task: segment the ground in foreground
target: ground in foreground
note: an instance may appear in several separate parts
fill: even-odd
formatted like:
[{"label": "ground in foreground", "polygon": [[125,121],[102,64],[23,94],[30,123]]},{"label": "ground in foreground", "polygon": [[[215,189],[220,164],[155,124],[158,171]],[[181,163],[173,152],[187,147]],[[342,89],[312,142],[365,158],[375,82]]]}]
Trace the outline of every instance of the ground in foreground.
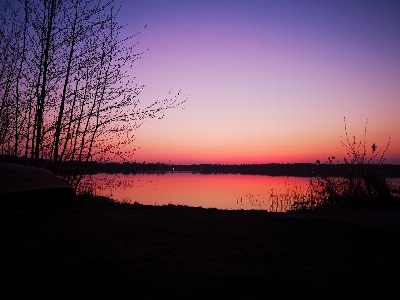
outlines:
[{"label": "ground in foreground", "polygon": [[29,286],[31,291],[50,294],[57,291],[57,297],[92,298],[102,297],[117,298],[220,298],[240,299],[265,298],[332,298],[375,294],[381,297],[394,291],[400,278],[398,272],[400,265],[398,254],[400,249],[398,237],[371,230],[349,227],[321,219],[291,219],[263,211],[226,211],[178,206],[164,206],[158,207],[139,205],[118,204],[101,197],[77,197],[74,201],[49,207],[14,211],[2,211],[1,270],[3,287]]}]

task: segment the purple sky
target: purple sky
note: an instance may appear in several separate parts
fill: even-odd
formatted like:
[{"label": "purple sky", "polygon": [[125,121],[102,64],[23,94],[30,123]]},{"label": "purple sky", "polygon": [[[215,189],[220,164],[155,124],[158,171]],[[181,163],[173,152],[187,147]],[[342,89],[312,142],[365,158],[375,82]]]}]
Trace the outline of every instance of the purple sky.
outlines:
[{"label": "purple sky", "polygon": [[376,143],[380,149],[385,147],[390,136],[390,147],[386,155],[386,162],[400,164],[400,1],[222,1],[216,0],[204,1],[154,1],[150,0],[138,1],[124,0],[119,22],[128,24],[126,34],[134,34],[149,24],[131,43],[139,42],[138,51],[149,49],[134,65],[131,74],[136,77],[136,83],[147,85],[140,98],[144,105],[167,97],[170,89],[174,95],[180,90],[182,100],[190,95],[183,109],[169,110],[163,120],[150,120],[137,130],[135,146],[140,148],[133,157],[135,161],[183,163],[229,163],[314,162],[332,155],[342,159],[345,154],[340,142],[345,135],[343,118],[346,117],[348,134],[362,140],[367,119],[367,148]]}]

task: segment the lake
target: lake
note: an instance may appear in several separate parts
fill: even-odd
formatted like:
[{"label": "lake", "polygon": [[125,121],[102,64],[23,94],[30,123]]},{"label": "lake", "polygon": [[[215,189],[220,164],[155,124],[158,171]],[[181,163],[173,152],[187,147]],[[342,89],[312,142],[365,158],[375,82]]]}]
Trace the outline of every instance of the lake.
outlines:
[{"label": "lake", "polygon": [[269,176],[261,175],[219,174],[194,174],[190,172],[170,172],[172,173],[118,174],[97,174],[92,176],[97,186],[97,194],[108,196],[118,201],[155,205],[165,205],[169,204],[208,208],[229,209],[258,209],[272,211],[285,211],[290,208],[290,201],[284,196],[295,192],[300,193],[306,190],[310,179],[302,177]]}]

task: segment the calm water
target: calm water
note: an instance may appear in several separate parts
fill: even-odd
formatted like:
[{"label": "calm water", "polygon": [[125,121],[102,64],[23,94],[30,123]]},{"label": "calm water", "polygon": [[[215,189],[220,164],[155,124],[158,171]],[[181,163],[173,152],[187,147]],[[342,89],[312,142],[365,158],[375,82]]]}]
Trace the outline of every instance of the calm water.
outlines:
[{"label": "calm water", "polygon": [[283,195],[306,190],[310,178],[290,177],[279,177],[256,175],[224,174],[213,174],[209,175],[180,172],[162,174],[158,173],[127,175],[120,174],[116,175],[104,174],[97,174],[92,177],[97,184],[97,192],[102,195],[109,196],[118,201],[137,202],[142,204],[161,205],[173,204],[207,208],[230,209],[261,209],[271,211],[284,211],[290,208],[290,204]]}]

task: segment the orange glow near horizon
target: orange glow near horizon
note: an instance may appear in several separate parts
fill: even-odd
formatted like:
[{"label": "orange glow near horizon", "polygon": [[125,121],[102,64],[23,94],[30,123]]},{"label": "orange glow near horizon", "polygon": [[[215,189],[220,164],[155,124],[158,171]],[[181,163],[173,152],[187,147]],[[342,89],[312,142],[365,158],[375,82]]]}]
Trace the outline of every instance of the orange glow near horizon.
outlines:
[{"label": "orange glow near horizon", "polygon": [[123,23],[128,23],[134,31],[126,32],[126,36],[149,24],[134,43],[146,53],[133,65],[132,75],[137,77],[137,83],[147,85],[139,97],[144,106],[179,93],[179,100],[187,99],[182,109],[169,109],[161,120],[154,118],[145,123],[135,132],[136,140],[130,149],[141,147],[128,159],[139,162],[159,162],[177,164],[215,163],[226,164],[238,164],[287,163],[325,161],[327,157],[334,156],[342,162],[346,154],[341,142],[345,137],[343,117],[346,118],[348,136],[363,142],[365,125],[367,120],[366,148],[368,155],[373,142],[383,151],[390,136],[390,146],[385,156],[385,163],[400,164],[400,34],[400,7],[396,1],[278,1],[239,1],[155,1],[142,1],[138,9],[137,3],[128,1],[120,13]]},{"label": "orange glow near horizon", "polygon": [[[343,163],[343,158],[347,157],[344,146],[341,145],[339,132],[335,142],[327,139],[329,138],[316,138],[313,142],[312,138],[304,138],[304,143],[298,139],[295,141],[284,141],[275,145],[272,141],[270,146],[266,143],[254,142],[244,146],[239,143],[237,147],[233,144],[229,145],[212,144],[195,146],[195,140],[191,143],[176,143],[172,146],[167,143],[161,142],[158,144],[147,144],[145,140],[140,148],[134,154],[131,159],[132,161],[154,163],[158,162],[176,164],[199,164],[203,163],[222,164],[253,164],[276,163],[314,163],[317,159],[322,162],[326,161],[327,157],[334,156],[339,163]],[[400,144],[398,140],[391,138],[389,147],[385,155],[385,163],[400,164]],[[369,137],[367,132],[366,147],[368,159],[371,155],[371,146],[373,142],[378,146],[378,150],[382,154],[390,138],[383,136]],[[342,135],[343,141],[346,142],[344,133]],[[356,135],[356,142],[360,141]],[[359,131],[357,136],[362,136]]]}]

